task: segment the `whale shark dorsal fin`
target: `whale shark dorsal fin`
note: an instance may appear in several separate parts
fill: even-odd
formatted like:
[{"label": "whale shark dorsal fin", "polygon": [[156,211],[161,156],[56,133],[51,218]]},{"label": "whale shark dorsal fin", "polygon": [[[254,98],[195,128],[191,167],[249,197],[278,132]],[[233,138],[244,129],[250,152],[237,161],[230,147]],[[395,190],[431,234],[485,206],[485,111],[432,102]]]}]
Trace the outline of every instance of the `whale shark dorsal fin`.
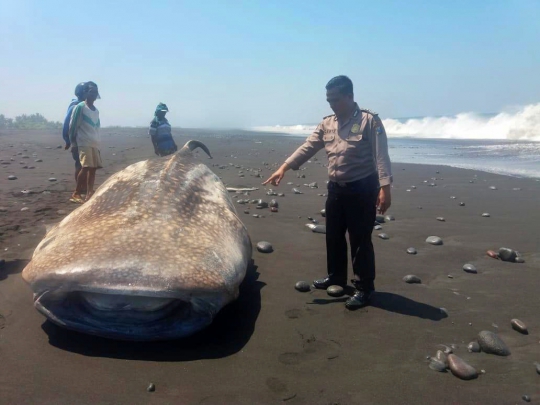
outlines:
[{"label": "whale shark dorsal fin", "polygon": [[189,153],[193,151],[198,148],[201,148],[212,160],[212,156],[208,148],[202,142],[194,140],[190,140],[186,142],[186,143],[181,149],[178,153],[181,155],[184,155]]}]

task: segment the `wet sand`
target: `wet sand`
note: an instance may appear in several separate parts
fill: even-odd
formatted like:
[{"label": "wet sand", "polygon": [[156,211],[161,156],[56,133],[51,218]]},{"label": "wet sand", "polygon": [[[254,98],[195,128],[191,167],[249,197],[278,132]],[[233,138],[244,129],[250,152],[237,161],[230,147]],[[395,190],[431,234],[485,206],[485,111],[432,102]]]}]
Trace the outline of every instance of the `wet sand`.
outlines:
[{"label": "wet sand", "polygon": [[[224,309],[209,328],[188,339],[154,343],[117,342],[64,330],[50,323],[32,307],[32,293],[19,275],[45,232],[46,225],[57,222],[78,206],[67,201],[74,187],[72,154],[56,147],[63,144],[60,134],[41,131],[0,131],[0,259],[7,261],[0,270],[0,403],[13,404],[169,404],[481,404],[520,404],[522,395],[529,395],[534,403],[540,400],[540,379],[533,362],[540,362],[540,235],[540,182],[440,166],[394,164],[393,202],[389,212],[397,220],[382,224],[383,230],[374,232],[377,267],[376,293],[371,306],[351,313],[344,308],[344,298],[331,298],[323,291],[295,292],[294,283],[326,275],[324,235],[313,233],[306,226],[308,215],[324,223],[320,213],[325,201],[326,159],[322,151],[298,173],[290,171],[276,191],[286,193],[285,197],[268,197],[260,183],[301,143],[302,139],[237,132],[180,129],[174,132],[179,147],[189,138],[204,141],[214,156],[213,161],[198,153],[200,160],[211,167],[228,185],[261,187],[248,198],[277,199],[280,211],[258,210],[253,206],[237,205],[238,214],[248,229],[254,245],[263,240],[273,243],[273,254],[253,253],[254,263],[244,281],[239,299]],[[156,156],[144,129],[103,129],[102,156],[106,167],[97,173],[97,184],[129,164]],[[477,380],[463,381],[450,374],[429,370],[426,356],[434,356],[441,344],[458,346],[454,352],[482,373]],[[466,347],[483,329],[497,332],[513,353],[507,357],[468,352]],[[486,250],[504,247],[517,249],[525,260],[523,264],[504,262],[487,257]],[[518,334],[509,323],[515,317],[528,324],[529,335]],[[401,279],[411,273],[421,278],[422,284],[406,284]],[[443,246],[428,245],[424,239],[433,235],[443,238]],[[461,269],[465,263],[475,264],[479,274],[468,274]],[[304,194],[294,195],[291,189],[298,185]],[[408,247],[416,247],[418,255],[406,254]],[[389,235],[388,241],[377,238],[379,231]],[[146,392],[149,383],[155,383],[156,392]],[[260,169],[263,178],[255,177],[251,169]],[[303,186],[316,181],[318,190]]]}]

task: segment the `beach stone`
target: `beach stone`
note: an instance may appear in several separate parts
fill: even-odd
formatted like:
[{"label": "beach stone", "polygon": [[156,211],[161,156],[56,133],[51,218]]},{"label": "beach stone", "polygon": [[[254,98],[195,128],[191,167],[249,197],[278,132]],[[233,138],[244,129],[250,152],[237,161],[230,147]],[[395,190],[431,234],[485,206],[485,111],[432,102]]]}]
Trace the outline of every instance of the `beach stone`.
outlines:
[{"label": "beach stone", "polygon": [[280,197],[284,197],[286,195],[283,193],[278,193],[279,198]]},{"label": "beach stone", "polygon": [[64,215],[68,212],[65,210],[58,210],[57,213],[59,215]]},{"label": "beach stone", "polygon": [[459,205],[460,206],[465,206],[465,203],[464,202],[460,202]]},{"label": "beach stone", "polygon": [[389,238],[389,236],[388,235],[384,233],[380,233],[379,235],[378,233],[378,237],[384,240],[388,240]]},{"label": "beach stone", "polygon": [[407,253],[412,255],[416,255],[417,254],[417,250],[415,248],[411,247],[407,249]]},{"label": "beach stone", "polygon": [[435,357],[438,361],[442,362],[447,368],[448,366],[448,361],[447,354],[442,351],[443,350],[438,350]]},{"label": "beach stone", "polygon": [[376,230],[381,230],[382,228],[382,226],[380,225],[375,225],[374,228]]},{"label": "beach stone", "polygon": [[476,369],[475,369],[462,359],[454,354],[449,354],[448,359],[449,367],[452,374],[461,379],[465,380],[469,380],[477,378],[478,376]]},{"label": "beach stone", "polygon": [[392,215],[387,215],[386,217],[385,215],[385,220],[388,221],[395,221],[395,217]]},{"label": "beach stone", "polygon": [[466,264],[463,266],[463,270],[468,273],[470,273],[477,274],[477,270],[475,266],[471,264]]},{"label": "beach stone", "polygon": [[322,217],[326,217],[326,210],[324,209],[323,208],[320,212],[320,213]]},{"label": "beach stone", "polygon": [[318,184],[315,182],[311,182],[313,183],[308,184],[308,187],[313,188],[318,188]]},{"label": "beach stone", "polygon": [[505,248],[503,247],[499,249],[498,256],[501,260],[513,262],[516,259],[517,255],[515,251],[509,248]]},{"label": "beach stone", "polygon": [[16,180],[17,178],[17,177],[13,175],[9,175],[11,176],[8,176],[8,180]]},{"label": "beach stone", "polygon": [[256,246],[258,251],[264,253],[270,253],[274,250],[273,249],[272,245],[268,242],[264,241],[259,241]]},{"label": "beach stone", "polygon": [[51,182],[55,182],[58,180],[56,178],[52,177],[47,180]]},{"label": "beach stone", "polygon": [[471,352],[477,353],[481,351],[480,345],[475,341],[471,342],[470,342],[467,347],[468,351]]},{"label": "beach stone", "polygon": [[500,259],[499,258],[498,254],[494,251],[492,250],[488,250],[486,253],[488,256],[496,259]]},{"label": "beach stone", "polygon": [[451,199],[456,199],[456,196],[450,196]]},{"label": "beach stone", "polygon": [[333,286],[329,286],[326,291],[329,296],[336,297],[340,297],[344,295],[344,288],[338,285],[331,285]]},{"label": "beach stone", "polygon": [[7,212],[8,210],[8,209],[4,207],[0,207],[0,212]]},{"label": "beach stone", "polygon": [[278,202],[274,199],[270,201],[269,206],[272,207],[278,208],[279,206]]},{"label": "beach stone", "polygon": [[385,217],[382,215],[376,215],[376,221],[379,223],[385,223]]},{"label": "beach stone", "polygon": [[531,399],[529,395],[523,395],[522,398],[525,402],[531,402]]},{"label": "beach stone", "polygon": [[278,208],[276,207],[272,207],[270,208],[271,212],[278,212]]},{"label": "beach stone", "polygon": [[147,388],[147,391],[150,392],[154,392],[155,390],[155,384],[151,383],[150,383]]},{"label": "beach stone", "polygon": [[517,319],[512,319],[511,321],[511,325],[513,329],[521,333],[526,335],[528,334],[528,330],[526,325],[521,320]]},{"label": "beach stone", "polygon": [[244,212],[243,210],[244,214],[248,214],[251,212],[248,210],[244,210]]},{"label": "beach stone", "polygon": [[430,360],[429,367],[431,369],[438,372],[446,372],[446,370],[447,368],[445,364],[435,358],[431,358]]},{"label": "beach stone", "polygon": [[426,240],[426,242],[431,244],[434,245],[443,245],[443,241],[440,237],[436,236],[429,236]]},{"label": "beach stone", "polygon": [[260,218],[260,215],[258,214],[253,214],[252,216],[255,218]]},{"label": "beach stone", "polygon": [[497,187],[493,186],[488,187],[492,190],[497,190]]},{"label": "beach stone", "polygon": [[478,336],[478,342],[480,346],[482,351],[486,353],[493,354],[501,356],[507,356],[511,354],[510,350],[504,342],[499,336],[494,333],[490,331],[481,331]]},{"label": "beach stone", "polygon": [[300,292],[307,292],[311,290],[311,288],[309,284],[307,282],[303,281],[298,281],[295,285],[295,289]]},{"label": "beach stone", "polygon": [[295,193],[293,194],[303,194],[299,189],[295,188],[294,188],[291,190]]},{"label": "beach stone", "polygon": [[406,283],[413,284],[419,284],[421,283],[421,279],[418,277],[414,275],[408,275],[403,278],[403,279]]},{"label": "beach stone", "polygon": [[517,263],[525,263],[525,261],[522,257],[518,256],[518,258],[517,256],[514,262]]},{"label": "beach stone", "polygon": [[41,159],[37,159],[36,158],[35,162],[39,163],[44,161]]},{"label": "beach stone", "polygon": [[27,211],[30,209],[28,207],[25,207],[21,208],[21,211]]},{"label": "beach stone", "polygon": [[540,363],[536,362],[535,365],[536,371],[540,376]]},{"label": "beach stone", "polygon": [[436,218],[438,221],[445,222],[445,218],[443,217],[438,217]]},{"label": "beach stone", "polygon": [[268,208],[268,203],[262,200],[258,200],[256,207],[256,209],[261,209]]},{"label": "beach stone", "polygon": [[488,213],[484,213],[483,212],[482,217],[490,217],[490,214]]}]

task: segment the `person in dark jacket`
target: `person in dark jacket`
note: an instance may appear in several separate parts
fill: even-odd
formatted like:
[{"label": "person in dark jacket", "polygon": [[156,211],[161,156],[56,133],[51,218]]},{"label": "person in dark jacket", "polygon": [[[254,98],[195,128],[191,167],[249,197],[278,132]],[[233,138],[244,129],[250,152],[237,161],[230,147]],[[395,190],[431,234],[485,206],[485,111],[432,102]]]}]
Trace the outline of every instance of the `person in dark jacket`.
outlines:
[{"label": "person in dark jacket", "polygon": [[149,134],[151,138],[155,153],[159,156],[166,156],[176,152],[178,148],[172,137],[171,130],[171,126],[165,116],[168,111],[168,107],[163,103],[159,103],[156,108],[154,118],[150,123]]},{"label": "person in dark jacket", "polygon": [[74,107],[85,100],[85,92],[84,90],[85,82],[81,82],[76,86],[74,94],[78,98],[72,100],[68,108],[64,121],[62,134],[65,144],[65,150],[71,149],[72,156],[75,162],[75,177],[76,183],[82,167],[79,159],[79,155],[78,148],[76,144],[72,144],[69,138],[69,126]]}]

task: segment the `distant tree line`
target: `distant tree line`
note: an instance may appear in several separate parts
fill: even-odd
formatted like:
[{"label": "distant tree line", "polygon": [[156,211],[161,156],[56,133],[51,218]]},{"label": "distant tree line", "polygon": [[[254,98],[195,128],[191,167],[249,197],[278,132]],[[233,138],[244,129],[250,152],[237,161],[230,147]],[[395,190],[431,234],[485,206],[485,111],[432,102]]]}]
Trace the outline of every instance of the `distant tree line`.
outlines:
[{"label": "distant tree line", "polygon": [[3,114],[0,114],[0,129],[62,129],[62,123],[58,122],[48,121],[42,114],[37,113],[35,114],[27,115],[25,114],[15,117],[15,119],[5,117]]}]

